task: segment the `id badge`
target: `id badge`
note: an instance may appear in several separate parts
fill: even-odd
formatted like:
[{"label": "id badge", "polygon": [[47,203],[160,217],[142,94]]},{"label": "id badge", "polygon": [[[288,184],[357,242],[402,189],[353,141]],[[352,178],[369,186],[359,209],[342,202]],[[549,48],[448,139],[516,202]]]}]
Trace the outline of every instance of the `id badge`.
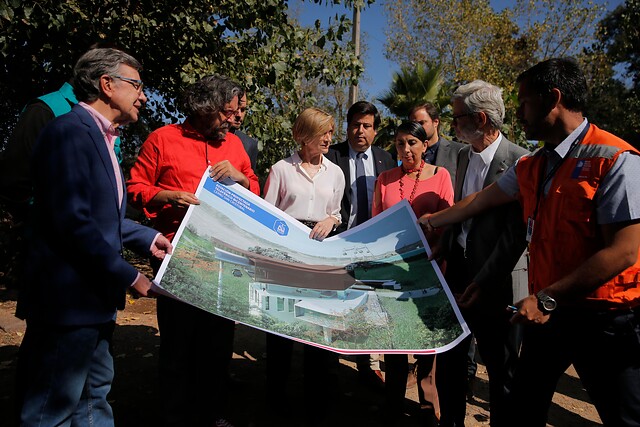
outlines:
[{"label": "id badge", "polygon": [[533,218],[529,217],[527,221],[527,227],[526,240],[529,244],[531,242],[532,236],[534,229],[535,220]]}]

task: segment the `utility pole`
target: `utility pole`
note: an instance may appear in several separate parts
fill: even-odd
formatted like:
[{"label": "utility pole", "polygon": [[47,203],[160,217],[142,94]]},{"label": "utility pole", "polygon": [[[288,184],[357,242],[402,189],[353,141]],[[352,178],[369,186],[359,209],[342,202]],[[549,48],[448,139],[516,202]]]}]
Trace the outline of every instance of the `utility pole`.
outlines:
[{"label": "utility pole", "polygon": [[[357,4],[360,2],[354,2],[353,18],[352,41],[354,45],[355,54],[359,59],[360,53],[360,6]],[[349,106],[353,105],[357,101],[358,95],[358,85],[351,85],[349,91]]]}]

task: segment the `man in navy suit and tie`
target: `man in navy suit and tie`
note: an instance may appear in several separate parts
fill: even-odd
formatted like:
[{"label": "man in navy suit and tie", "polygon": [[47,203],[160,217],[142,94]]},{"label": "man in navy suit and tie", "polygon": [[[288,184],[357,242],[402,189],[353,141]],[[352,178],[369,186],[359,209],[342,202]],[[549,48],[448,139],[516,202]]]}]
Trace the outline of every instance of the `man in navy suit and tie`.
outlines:
[{"label": "man in navy suit and tie", "polygon": [[[345,189],[341,205],[342,224],[338,228],[338,233],[362,223],[371,218],[371,208],[376,177],[383,171],[394,168],[398,165],[387,151],[373,145],[377,130],[381,120],[377,108],[371,103],[364,101],[360,101],[353,104],[347,112],[347,141],[331,146],[326,157],[342,169],[345,177]],[[378,358],[370,359],[368,355],[361,355],[356,358],[360,380],[365,383],[382,386],[382,374],[377,366]],[[356,164],[360,160],[362,169]]]},{"label": "man in navy suit and tie", "polygon": [[[364,222],[371,217],[371,207],[376,178],[381,172],[398,166],[389,153],[382,149],[373,145],[377,130],[381,120],[377,108],[371,103],[364,101],[360,101],[353,104],[349,109],[347,115],[347,141],[331,146],[326,157],[341,168],[344,172],[346,186],[341,204],[342,223],[338,228],[338,233]],[[358,194],[356,163],[360,156],[364,166],[363,170],[366,194]],[[358,211],[358,200],[363,200],[367,206]]]},{"label": "man in navy suit and tie", "polygon": [[34,193],[32,235],[29,251],[29,267],[19,299],[17,316],[26,319],[27,327],[19,357],[18,376],[19,398],[22,404],[20,416],[22,426],[84,425],[114,426],[113,415],[107,397],[114,375],[110,343],[115,324],[116,310],[124,308],[127,288],[133,287],[140,295],[147,296],[151,282],[123,259],[123,247],[160,258],[171,251],[171,243],[156,231],[124,218],[126,204],[124,180],[114,152],[114,141],[118,136],[118,127],[138,120],[139,111],[146,101],[139,73],[141,64],[128,54],[114,49],[93,49],[82,56],[74,68],[73,86],[79,103],[70,112],[52,121],[43,131],[34,148],[32,162]]}]

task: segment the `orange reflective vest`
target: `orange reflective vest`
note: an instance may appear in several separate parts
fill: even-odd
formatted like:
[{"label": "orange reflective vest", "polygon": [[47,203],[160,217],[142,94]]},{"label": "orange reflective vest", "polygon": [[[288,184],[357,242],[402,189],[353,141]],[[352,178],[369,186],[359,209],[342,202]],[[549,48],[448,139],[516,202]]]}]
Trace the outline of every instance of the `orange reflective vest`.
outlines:
[{"label": "orange reflective vest", "polygon": [[[596,220],[596,205],[594,197],[602,180],[622,152],[629,151],[640,154],[640,152],[624,141],[609,133],[602,130],[591,124],[583,140],[572,150],[553,176],[547,196],[541,194],[530,244],[529,284],[531,293],[536,293],[570,273],[596,252],[604,247],[604,241]],[[640,257],[635,264],[598,288],[586,298],[584,305],[605,308],[618,308],[633,307],[640,304]],[[516,171],[525,222],[534,215],[540,183],[545,177],[547,164],[545,155],[533,155],[522,159],[517,163]]]}]

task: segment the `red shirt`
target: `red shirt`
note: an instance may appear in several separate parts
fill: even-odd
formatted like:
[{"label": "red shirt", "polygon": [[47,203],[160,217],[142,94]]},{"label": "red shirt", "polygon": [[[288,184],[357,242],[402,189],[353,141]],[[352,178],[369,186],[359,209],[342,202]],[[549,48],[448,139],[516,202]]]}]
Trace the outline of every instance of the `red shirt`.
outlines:
[{"label": "red shirt", "polygon": [[205,171],[210,166],[224,160],[230,161],[232,165],[246,176],[250,182],[250,190],[259,196],[260,192],[258,179],[251,167],[250,161],[239,138],[229,132],[223,140],[215,141],[205,140],[188,122],[181,124],[165,126],[151,133],[142,146],[137,160],[131,171],[131,177],[127,183],[127,191],[130,204],[144,212],[147,217],[153,220],[154,227],[168,238],[172,239],[186,213],[186,209],[174,207],[170,204],[161,205],[152,203],[152,199],[162,190],[195,192]]}]

